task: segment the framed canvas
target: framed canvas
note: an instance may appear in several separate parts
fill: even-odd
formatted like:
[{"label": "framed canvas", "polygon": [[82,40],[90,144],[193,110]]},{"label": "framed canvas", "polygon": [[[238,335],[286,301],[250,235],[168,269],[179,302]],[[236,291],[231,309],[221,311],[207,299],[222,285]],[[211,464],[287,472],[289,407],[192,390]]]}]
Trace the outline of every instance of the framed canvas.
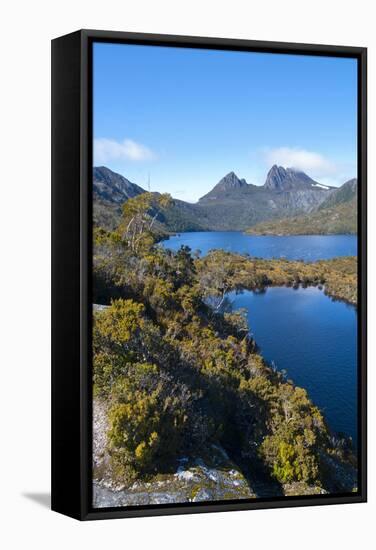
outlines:
[{"label": "framed canvas", "polygon": [[366,497],[366,48],[83,30],[52,40],[52,509],[80,520],[363,502]]}]

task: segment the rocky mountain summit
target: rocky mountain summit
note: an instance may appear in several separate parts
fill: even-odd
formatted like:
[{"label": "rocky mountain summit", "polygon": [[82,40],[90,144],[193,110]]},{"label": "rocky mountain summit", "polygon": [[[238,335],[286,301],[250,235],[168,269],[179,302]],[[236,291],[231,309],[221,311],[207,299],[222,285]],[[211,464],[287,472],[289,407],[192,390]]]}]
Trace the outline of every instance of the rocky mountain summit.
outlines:
[{"label": "rocky mountain summit", "polygon": [[268,172],[266,180],[264,184],[264,189],[279,191],[304,190],[315,188],[318,190],[328,191],[334,188],[320,184],[301,171],[290,168],[285,168],[281,166],[273,165],[269,172]]},{"label": "rocky mountain summit", "polygon": [[243,190],[247,189],[249,185],[244,178],[240,180],[237,175],[232,171],[225,176],[215,185],[211,191],[199,199],[200,202],[211,200],[216,200],[216,199],[227,195],[231,195],[235,191]]}]

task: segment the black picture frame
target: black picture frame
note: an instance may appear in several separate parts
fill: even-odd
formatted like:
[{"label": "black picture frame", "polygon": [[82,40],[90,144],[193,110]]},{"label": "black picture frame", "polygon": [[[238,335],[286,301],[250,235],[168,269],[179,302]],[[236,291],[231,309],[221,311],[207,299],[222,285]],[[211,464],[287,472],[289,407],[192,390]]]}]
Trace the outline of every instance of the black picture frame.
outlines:
[{"label": "black picture frame", "polygon": [[[241,510],[316,505],[366,502],[367,497],[367,337],[366,333],[367,257],[367,48],[180,36],[91,30],[81,30],[52,40],[52,509],[77,519],[84,520]],[[351,57],[358,61],[358,275],[359,294],[358,315],[358,381],[359,493],[234,501],[142,506],[119,508],[93,509],[91,505],[91,415],[91,300],[92,202],[91,185],[92,161],[92,42],[103,42],[198,48],[322,56]]]}]

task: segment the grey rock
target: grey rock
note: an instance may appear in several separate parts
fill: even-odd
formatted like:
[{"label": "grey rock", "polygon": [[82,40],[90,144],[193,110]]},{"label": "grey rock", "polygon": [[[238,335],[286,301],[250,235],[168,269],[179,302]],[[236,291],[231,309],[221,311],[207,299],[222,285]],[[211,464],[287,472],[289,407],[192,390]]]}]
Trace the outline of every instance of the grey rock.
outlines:
[{"label": "grey rock", "polygon": [[106,167],[93,167],[93,190],[94,198],[98,198],[111,203],[120,205],[130,198],[134,197],[145,192],[145,190],[128,180],[123,176],[112,171]]},{"label": "grey rock", "polygon": [[328,186],[322,187],[319,183],[311,178],[303,172],[292,168],[285,168],[281,166],[273,165],[267,175],[267,177],[263,187],[265,189],[281,191],[302,190],[314,189],[319,192],[332,189]]}]

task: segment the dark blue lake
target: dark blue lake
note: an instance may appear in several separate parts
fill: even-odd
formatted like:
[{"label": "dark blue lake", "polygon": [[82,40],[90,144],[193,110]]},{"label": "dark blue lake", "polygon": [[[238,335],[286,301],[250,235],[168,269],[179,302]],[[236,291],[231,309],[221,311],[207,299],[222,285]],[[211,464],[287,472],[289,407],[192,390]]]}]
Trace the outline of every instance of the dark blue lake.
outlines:
[{"label": "dark blue lake", "polygon": [[298,236],[260,236],[246,235],[241,232],[188,232],[175,235],[162,243],[164,247],[177,250],[183,245],[189,246],[193,251],[200,250],[202,255],[206,255],[210,249],[221,248],[228,251],[240,253],[247,253],[253,256],[265,258],[284,258],[298,260],[312,261],[341,256],[357,255],[357,237],[353,235],[320,235]]},{"label": "dark blue lake", "polygon": [[296,290],[286,287],[272,287],[262,294],[245,291],[241,294],[230,293],[229,297],[233,303],[234,308],[246,308],[251,331],[265,359],[269,362],[273,361],[278,369],[285,369],[288,377],[297,385],[306,389],[311,399],[323,412],[331,428],[350,436],[357,442],[357,314],[355,308],[342,302],[334,302],[317,288],[311,287],[306,289],[300,288]]}]

